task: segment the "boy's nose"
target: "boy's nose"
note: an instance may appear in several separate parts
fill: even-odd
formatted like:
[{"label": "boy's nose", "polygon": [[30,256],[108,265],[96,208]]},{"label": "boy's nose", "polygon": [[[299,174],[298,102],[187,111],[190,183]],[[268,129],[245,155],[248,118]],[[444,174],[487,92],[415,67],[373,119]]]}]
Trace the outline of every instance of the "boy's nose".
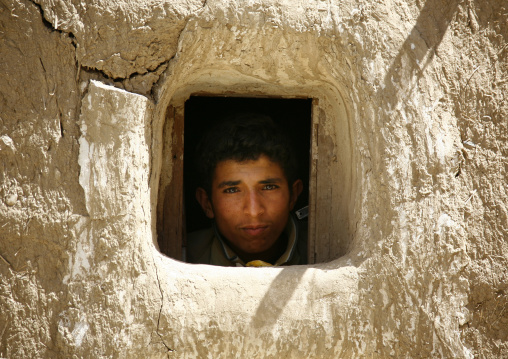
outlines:
[{"label": "boy's nose", "polygon": [[258,191],[251,191],[247,194],[245,202],[245,213],[253,217],[255,217],[260,215],[265,212],[264,211],[264,206],[262,200],[257,192]]}]

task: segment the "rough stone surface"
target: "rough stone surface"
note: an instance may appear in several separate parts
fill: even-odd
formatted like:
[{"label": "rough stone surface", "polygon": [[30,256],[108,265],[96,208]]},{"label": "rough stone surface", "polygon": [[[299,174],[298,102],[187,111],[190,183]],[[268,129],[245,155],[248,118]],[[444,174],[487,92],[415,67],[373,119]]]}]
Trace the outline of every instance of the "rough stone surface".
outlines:
[{"label": "rough stone surface", "polygon": [[[282,358],[392,357],[495,358],[508,357],[508,18],[506,1],[442,1],[281,0],[135,1],[56,1],[0,0],[0,357],[13,358],[220,358],[243,357]],[[183,264],[157,252],[154,216],[162,152],[162,131],[167,105],[197,91],[244,94],[301,95],[324,98],[329,123],[325,126],[331,142],[338,143],[344,134],[335,130],[346,122],[351,164],[330,163],[331,174],[346,168],[351,184],[348,224],[354,230],[345,256],[324,264],[283,268],[225,268]],[[340,99],[346,111],[339,113],[335,105]]]}]

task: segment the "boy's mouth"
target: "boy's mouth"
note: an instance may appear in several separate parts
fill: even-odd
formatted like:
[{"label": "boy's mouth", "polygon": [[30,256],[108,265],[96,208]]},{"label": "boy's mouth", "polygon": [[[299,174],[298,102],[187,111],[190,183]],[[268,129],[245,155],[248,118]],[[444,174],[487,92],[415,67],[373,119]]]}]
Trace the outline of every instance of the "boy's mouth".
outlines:
[{"label": "boy's mouth", "polygon": [[250,236],[256,236],[262,234],[268,227],[268,225],[249,225],[241,228],[242,230]]}]

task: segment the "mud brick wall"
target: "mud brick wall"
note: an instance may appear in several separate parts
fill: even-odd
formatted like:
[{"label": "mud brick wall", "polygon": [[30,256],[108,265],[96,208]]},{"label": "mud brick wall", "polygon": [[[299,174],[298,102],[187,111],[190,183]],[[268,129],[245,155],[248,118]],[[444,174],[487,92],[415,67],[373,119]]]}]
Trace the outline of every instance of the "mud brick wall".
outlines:
[{"label": "mud brick wall", "polygon": [[[408,1],[316,0],[102,1],[0,0],[0,357],[13,358],[336,358],[389,357],[496,358],[508,356],[508,7],[505,1],[412,0]],[[321,194],[331,202],[329,225],[321,228],[332,257],[313,265],[281,268],[227,268],[185,264],[159,253],[157,241],[157,214],[160,181],[173,175],[163,163],[167,107],[198,93],[317,97],[324,114],[320,121],[330,147],[339,159],[319,168],[317,176],[329,175],[331,191]]]}]

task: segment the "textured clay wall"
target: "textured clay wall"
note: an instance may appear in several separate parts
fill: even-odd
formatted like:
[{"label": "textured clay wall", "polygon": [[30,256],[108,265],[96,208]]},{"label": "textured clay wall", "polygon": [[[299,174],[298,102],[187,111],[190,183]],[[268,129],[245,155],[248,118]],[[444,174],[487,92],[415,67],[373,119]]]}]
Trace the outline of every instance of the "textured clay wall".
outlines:
[{"label": "textured clay wall", "polygon": [[[216,358],[257,357],[261,358],[414,357],[500,358],[508,356],[508,101],[508,7],[505,1],[445,0],[399,1],[322,0],[184,1],[0,0],[0,358]],[[166,108],[196,91],[219,93],[294,95],[318,98],[326,113],[324,128],[328,139],[348,155],[326,166],[333,178],[347,178],[349,193],[329,193],[335,199],[347,199],[347,221],[342,221],[350,234],[344,256],[326,263],[288,268],[227,268],[190,265],[167,258],[157,251],[155,218],[164,139],[162,134]],[[331,231],[326,240],[335,244],[340,237]]]}]

